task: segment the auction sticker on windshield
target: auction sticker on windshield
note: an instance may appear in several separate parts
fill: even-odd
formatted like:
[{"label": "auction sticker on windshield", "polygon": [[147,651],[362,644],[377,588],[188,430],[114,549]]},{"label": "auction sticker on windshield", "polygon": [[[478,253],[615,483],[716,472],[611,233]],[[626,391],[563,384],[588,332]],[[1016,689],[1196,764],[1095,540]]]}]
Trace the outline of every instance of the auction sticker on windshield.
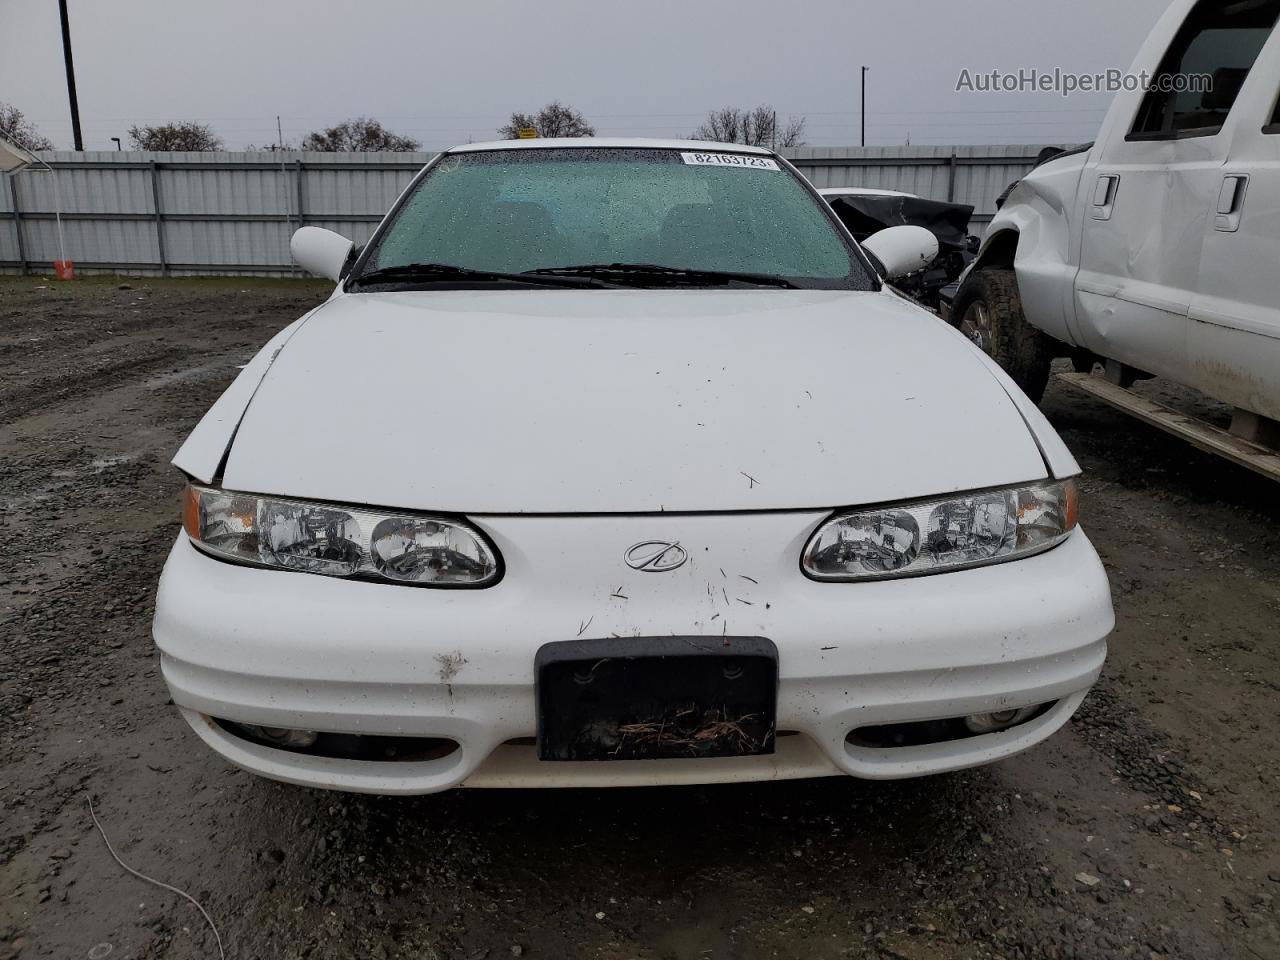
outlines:
[{"label": "auction sticker on windshield", "polygon": [[779,171],[779,167],[773,159],[767,157],[720,153],[681,153],[683,163],[690,165],[706,165],[770,170]]}]

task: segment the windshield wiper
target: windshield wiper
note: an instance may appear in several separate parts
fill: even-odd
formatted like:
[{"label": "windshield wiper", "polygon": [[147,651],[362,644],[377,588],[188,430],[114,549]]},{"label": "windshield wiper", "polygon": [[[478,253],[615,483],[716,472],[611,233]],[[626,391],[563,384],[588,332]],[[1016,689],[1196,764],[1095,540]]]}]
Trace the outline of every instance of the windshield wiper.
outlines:
[{"label": "windshield wiper", "polygon": [[565,277],[594,277],[605,276],[620,280],[653,280],[667,283],[718,284],[742,283],[751,285],[787,288],[796,288],[796,284],[780,276],[760,273],[706,270],[641,263],[610,263],[606,264],[588,264],[541,269],[529,271],[527,275]]},{"label": "windshield wiper", "polygon": [[412,284],[457,281],[476,282],[511,282],[536,285],[587,288],[604,288],[610,284],[587,277],[563,276],[542,276],[531,273],[511,273],[475,269],[448,264],[423,262],[391,266],[358,275],[349,281],[349,287],[383,284],[407,283]]}]

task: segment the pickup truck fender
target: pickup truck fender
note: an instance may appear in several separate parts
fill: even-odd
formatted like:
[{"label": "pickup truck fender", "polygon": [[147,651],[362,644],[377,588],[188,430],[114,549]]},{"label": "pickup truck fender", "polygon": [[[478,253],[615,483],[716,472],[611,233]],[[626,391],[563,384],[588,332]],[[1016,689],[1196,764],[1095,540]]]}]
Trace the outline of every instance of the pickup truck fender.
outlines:
[{"label": "pickup truck fender", "polygon": [[1027,323],[1049,336],[1072,346],[1079,345],[1075,321],[1073,287],[1078,268],[1078,239],[1080,214],[1077,209],[1081,176],[1090,153],[1086,151],[1062,155],[1038,167],[1019,181],[991,222],[971,270],[1014,267]]}]

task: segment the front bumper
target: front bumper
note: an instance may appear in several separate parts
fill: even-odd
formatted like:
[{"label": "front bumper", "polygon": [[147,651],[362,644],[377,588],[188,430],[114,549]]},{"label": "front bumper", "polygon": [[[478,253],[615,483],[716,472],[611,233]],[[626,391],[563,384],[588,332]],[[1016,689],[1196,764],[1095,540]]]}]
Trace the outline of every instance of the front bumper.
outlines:
[{"label": "front bumper", "polygon": [[[925,775],[986,763],[1017,753],[1048,737],[1068,720],[1100,673],[1114,621],[1108,585],[1096,553],[1081,530],[1049,553],[1006,564],[923,578],[849,584],[819,584],[802,577],[796,565],[801,546],[825,513],[751,515],[476,519],[503,552],[508,571],[500,585],[480,591],[436,591],[239,567],[209,558],[179,537],[162,576],[153,630],[172,697],[199,736],[226,759],[257,773],[298,784],[384,794],[428,793],[457,786],[595,786],[727,782],[848,774],[874,780]],[[778,647],[777,749],[773,756],[576,763],[539,761],[530,739],[535,735],[534,658],[542,644],[584,636],[768,636]],[[439,760],[388,762],[340,760],[278,750],[234,737],[209,717],[265,726],[372,735],[447,738],[459,748]],[[920,746],[877,749],[852,745],[846,738],[854,728],[962,716],[1057,701],[1053,709],[1007,732]],[[627,545],[649,539],[678,540],[690,550],[690,564],[669,574],[634,573],[619,561]]]}]

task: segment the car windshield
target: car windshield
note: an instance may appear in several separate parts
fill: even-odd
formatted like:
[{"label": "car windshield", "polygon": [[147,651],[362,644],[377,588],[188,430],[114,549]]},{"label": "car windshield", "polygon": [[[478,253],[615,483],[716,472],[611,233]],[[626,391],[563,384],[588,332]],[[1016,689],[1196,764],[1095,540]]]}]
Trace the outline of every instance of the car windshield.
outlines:
[{"label": "car windshield", "polygon": [[580,277],[590,277],[606,286],[774,286],[867,290],[876,288],[876,279],[811,192],[794,173],[767,156],[714,150],[704,153],[667,149],[589,147],[475,151],[446,155],[426,173],[380,233],[352,280],[351,286],[479,281],[520,282],[519,275],[539,272],[541,281],[586,284]]}]

